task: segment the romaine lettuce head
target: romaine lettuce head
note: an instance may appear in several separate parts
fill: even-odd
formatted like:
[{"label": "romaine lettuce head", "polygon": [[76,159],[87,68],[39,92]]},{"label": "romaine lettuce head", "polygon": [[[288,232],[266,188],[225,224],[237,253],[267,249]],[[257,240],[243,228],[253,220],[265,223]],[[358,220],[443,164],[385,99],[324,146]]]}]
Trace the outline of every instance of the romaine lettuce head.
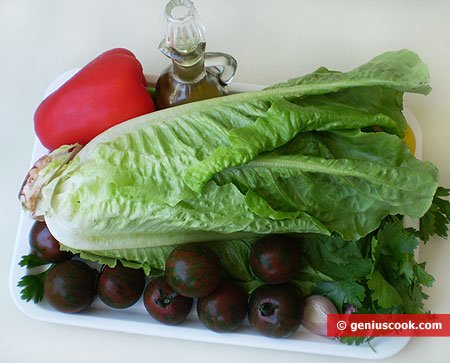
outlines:
[{"label": "romaine lettuce head", "polygon": [[[134,251],[136,256],[124,258],[139,263],[139,251],[159,246],[177,245],[190,242],[231,240],[275,233],[313,233],[325,235],[336,234],[347,240],[357,240],[377,228],[384,217],[391,214],[404,214],[416,219],[421,217],[429,208],[438,184],[438,171],[431,163],[415,160],[401,138],[407,125],[401,111],[403,92],[429,93],[427,67],[414,52],[404,50],[383,54],[346,74],[321,68],[313,73],[261,91],[234,95],[183,105],[142,116],[113,127],[92,140],[63,168],[59,166],[39,192],[37,207],[38,214],[42,215],[54,237],[70,249],[116,258],[117,254],[106,251]],[[385,132],[374,132],[375,125]]]}]

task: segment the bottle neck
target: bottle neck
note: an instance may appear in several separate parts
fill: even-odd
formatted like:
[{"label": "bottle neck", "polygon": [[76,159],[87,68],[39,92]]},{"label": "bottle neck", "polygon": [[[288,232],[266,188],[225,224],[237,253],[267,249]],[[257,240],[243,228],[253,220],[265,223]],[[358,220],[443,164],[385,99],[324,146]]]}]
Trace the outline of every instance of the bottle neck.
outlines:
[{"label": "bottle neck", "polygon": [[206,75],[204,64],[204,55],[202,54],[198,61],[194,64],[184,65],[180,63],[173,59],[173,75],[176,80],[183,83],[195,83],[201,81]]}]

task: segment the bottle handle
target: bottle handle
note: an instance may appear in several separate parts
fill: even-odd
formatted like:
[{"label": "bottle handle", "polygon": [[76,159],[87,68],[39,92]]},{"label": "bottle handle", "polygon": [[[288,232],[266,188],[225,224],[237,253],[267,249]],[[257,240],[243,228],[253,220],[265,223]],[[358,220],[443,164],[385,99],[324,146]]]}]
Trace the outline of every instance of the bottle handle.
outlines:
[{"label": "bottle handle", "polygon": [[237,66],[237,62],[235,58],[228,54],[219,52],[205,52],[205,66],[208,72],[212,74],[217,77],[220,83],[224,86],[228,85],[232,80],[236,72]]}]

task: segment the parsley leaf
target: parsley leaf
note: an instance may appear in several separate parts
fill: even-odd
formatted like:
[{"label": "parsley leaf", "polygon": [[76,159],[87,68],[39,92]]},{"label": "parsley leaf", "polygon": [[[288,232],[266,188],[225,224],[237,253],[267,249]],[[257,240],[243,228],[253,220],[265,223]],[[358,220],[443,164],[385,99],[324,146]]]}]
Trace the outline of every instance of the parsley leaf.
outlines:
[{"label": "parsley leaf", "polygon": [[379,271],[375,270],[369,278],[367,284],[369,288],[372,292],[371,296],[373,301],[377,301],[378,305],[383,308],[389,308],[393,306],[400,305],[402,304],[402,299],[398,292],[392,285],[388,283]]},{"label": "parsley leaf", "polygon": [[406,230],[400,225],[392,222],[387,222],[379,232],[377,236],[381,249],[381,253],[388,255],[392,255],[400,265],[403,261],[405,254],[413,255],[415,250],[419,244],[419,242],[414,235],[410,233]]},{"label": "parsley leaf", "polygon": [[327,275],[337,279],[357,279],[362,278],[366,276],[370,273],[372,265],[371,260],[365,259],[357,258],[353,256],[348,256],[348,262],[339,264],[331,261],[325,260],[322,265],[320,269],[326,271]]},{"label": "parsley leaf", "polygon": [[399,274],[405,276],[405,277],[409,283],[413,283],[412,282],[414,278],[414,267],[416,263],[413,256],[411,255],[405,255],[405,256],[399,267]]},{"label": "parsley leaf", "polygon": [[19,287],[24,287],[21,291],[21,299],[28,301],[32,300],[36,303],[40,302],[43,299],[45,278],[48,270],[41,273],[32,275],[26,275],[21,278],[17,285]]},{"label": "parsley leaf", "polygon": [[429,296],[423,292],[421,285],[415,284],[412,289],[412,294],[411,294],[413,302],[414,302],[415,306],[416,306],[422,310],[424,306],[423,301],[429,298]]},{"label": "parsley leaf", "polygon": [[44,265],[49,263],[45,261],[33,254],[28,254],[30,255],[25,255],[21,257],[21,261],[17,264],[22,267],[31,268]]},{"label": "parsley leaf", "polygon": [[403,313],[410,314],[422,314],[423,312],[420,306],[423,302],[414,301],[408,290],[404,289],[399,289],[402,299],[403,309],[404,309]]},{"label": "parsley leaf", "polygon": [[430,287],[431,287],[434,281],[435,281],[434,277],[429,274],[425,271],[426,262],[420,264],[416,264],[414,267],[414,271],[415,275],[420,283],[425,286]]},{"label": "parsley leaf", "polygon": [[365,288],[361,285],[352,280],[348,279],[347,280],[343,280],[327,282],[318,282],[314,293],[321,295],[328,296],[335,304],[339,311],[342,311],[343,304],[346,303],[357,307],[361,307],[365,296]]},{"label": "parsley leaf", "polygon": [[[375,338],[373,337],[339,337],[339,341],[342,343],[349,345],[356,344],[354,345],[359,345],[363,343],[369,343]],[[374,350],[372,347],[370,348],[373,350]]]},{"label": "parsley leaf", "polygon": [[450,201],[439,197],[448,197],[450,193],[450,189],[439,187],[437,189],[430,208],[420,220],[419,237],[426,243],[433,235],[437,235],[443,238],[448,238],[448,225],[450,222]]}]

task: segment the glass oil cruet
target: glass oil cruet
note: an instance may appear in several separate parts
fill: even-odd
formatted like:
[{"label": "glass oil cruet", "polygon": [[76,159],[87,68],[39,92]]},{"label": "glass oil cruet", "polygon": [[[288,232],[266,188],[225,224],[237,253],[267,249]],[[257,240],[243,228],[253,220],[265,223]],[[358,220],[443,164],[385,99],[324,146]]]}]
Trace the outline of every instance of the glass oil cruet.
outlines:
[{"label": "glass oil cruet", "polygon": [[237,61],[230,55],[218,52],[206,52],[205,29],[192,2],[188,0],[171,0],[166,6],[164,15],[165,29],[165,35],[159,46],[159,50],[166,56],[172,60],[172,64],[162,72],[156,83],[155,100],[157,109],[161,109],[182,104],[225,95],[228,93],[228,85],[233,78],[236,71]]}]

